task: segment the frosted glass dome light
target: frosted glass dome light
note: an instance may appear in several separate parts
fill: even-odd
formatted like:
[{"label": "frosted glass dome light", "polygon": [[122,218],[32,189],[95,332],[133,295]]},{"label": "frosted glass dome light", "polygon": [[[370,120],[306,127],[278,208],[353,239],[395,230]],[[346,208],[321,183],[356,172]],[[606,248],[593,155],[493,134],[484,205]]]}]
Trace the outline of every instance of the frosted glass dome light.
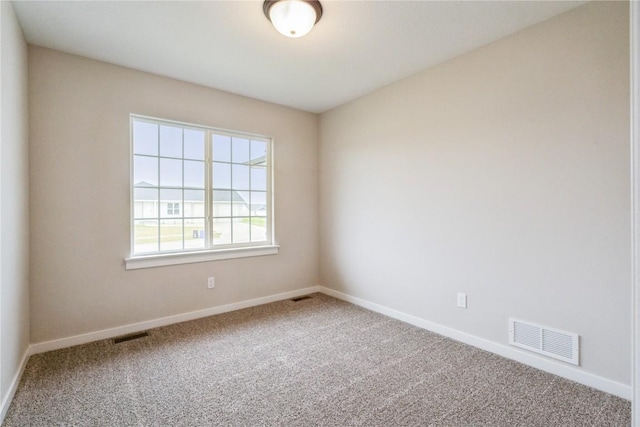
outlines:
[{"label": "frosted glass dome light", "polygon": [[308,33],[319,20],[322,15],[322,7],[318,1],[308,0],[266,0],[263,5],[263,10],[265,14],[279,32],[287,37],[298,38],[303,36]]}]

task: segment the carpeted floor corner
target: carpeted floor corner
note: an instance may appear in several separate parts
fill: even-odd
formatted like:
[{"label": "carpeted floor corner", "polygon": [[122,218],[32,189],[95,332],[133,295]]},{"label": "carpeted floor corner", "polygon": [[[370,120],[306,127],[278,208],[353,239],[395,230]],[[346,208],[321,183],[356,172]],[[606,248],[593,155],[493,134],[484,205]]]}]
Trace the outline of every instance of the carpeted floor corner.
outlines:
[{"label": "carpeted floor corner", "polygon": [[148,337],[116,344],[107,340],[32,356],[2,426],[548,426],[630,426],[631,412],[629,401],[609,395],[321,294],[314,294],[312,298],[294,302],[289,300],[151,330]]}]

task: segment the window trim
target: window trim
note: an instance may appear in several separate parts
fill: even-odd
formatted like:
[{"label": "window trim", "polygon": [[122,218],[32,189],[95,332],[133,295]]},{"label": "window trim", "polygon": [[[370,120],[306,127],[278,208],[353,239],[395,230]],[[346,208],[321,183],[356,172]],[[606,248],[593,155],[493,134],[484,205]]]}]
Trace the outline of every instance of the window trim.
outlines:
[{"label": "window trim", "polygon": [[[273,138],[262,135],[223,129],[202,125],[135,114],[130,114],[129,120],[130,146],[129,158],[130,162],[130,212],[129,216],[130,230],[130,255],[125,260],[125,270],[210,261],[278,254],[279,248],[275,236],[273,182],[274,169],[273,150]],[[159,125],[165,124],[204,131],[206,135],[205,147],[205,225],[208,231],[205,235],[205,248],[134,253],[135,234],[134,165],[135,156],[133,134],[134,130],[133,121],[148,122]],[[210,192],[214,190],[210,182],[211,178],[213,163],[211,152],[214,134],[232,137],[264,141],[267,145],[267,186],[266,193],[269,209],[266,217],[266,241],[213,245],[213,216]],[[184,206],[179,206],[182,213]],[[158,219],[162,219],[161,211]]]},{"label": "window trim", "polygon": [[125,269],[130,270],[175,265],[242,258],[271,255],[277,255],[279,251],[280,246],[275,244],[270,245],[210,250],[196,250],[181,252],[136,256],[125,258]]}]

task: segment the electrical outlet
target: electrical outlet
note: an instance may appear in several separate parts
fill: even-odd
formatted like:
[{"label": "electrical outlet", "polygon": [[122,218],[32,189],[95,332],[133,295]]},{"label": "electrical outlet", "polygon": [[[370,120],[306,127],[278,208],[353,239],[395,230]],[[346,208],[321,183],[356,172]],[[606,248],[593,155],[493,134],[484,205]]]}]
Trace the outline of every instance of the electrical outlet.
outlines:
[{"label": "electrical outlet", "polygon": [[467,295],[463,293],[458,293],[457,296],[457,307],[462,308],[467,308]]},{"label": "electrical outlet", "polygon": [[208,278],[207,285],[208,289],[213,289],[215,286],[215,279],[213,276]]}]

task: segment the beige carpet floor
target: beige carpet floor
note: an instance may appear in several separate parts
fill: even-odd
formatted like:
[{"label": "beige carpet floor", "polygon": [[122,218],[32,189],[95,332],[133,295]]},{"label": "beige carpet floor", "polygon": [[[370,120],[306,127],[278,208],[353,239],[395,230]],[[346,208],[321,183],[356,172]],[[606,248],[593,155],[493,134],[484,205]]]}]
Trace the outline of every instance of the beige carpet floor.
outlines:
[{"label": "beige carpet floor", "polygon": [[31,356],[3,425],[8,426],[546,426],[630,426],[630,402],[609,395],[321,294],[314,294],[312,298],[297,302],[284,301],[151,330],[148,337],[116,344],[107,340]]}]

